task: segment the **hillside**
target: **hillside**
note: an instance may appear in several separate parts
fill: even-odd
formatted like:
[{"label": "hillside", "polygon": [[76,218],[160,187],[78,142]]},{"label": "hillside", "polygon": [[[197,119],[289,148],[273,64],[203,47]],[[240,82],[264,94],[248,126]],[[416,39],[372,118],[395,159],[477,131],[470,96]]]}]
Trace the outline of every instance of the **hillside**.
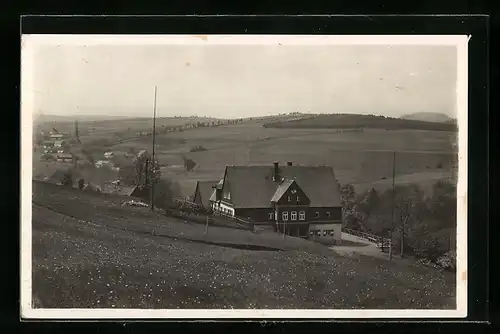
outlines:
[{"label": "hillside", "polygon": [[289,128],[312,129],[360,129],[367,128],[393,130],[418,130],[441,131],[458,131],[454,124],[401,119],[382,116],[349,114],[323,114],[313,116],[306,118],[281,122],[272,122],[262,125],[268,128]]},{"label": "hillside", "polygon": [[40,182],[33,182],[33,290],[35,307],[198,308],[392,308],[454,308],[454,275],[429,268],[404,265],[379,259],[342,256],[323,246],[304,240],[263,231],[258,233],[233,229],[210,227],[204,236],[205,227],[152,213],[146,208],[123,207],[121,203],[128,198],[83,192]]},{"label": "hillside", "polygon": [[449,122],[453,119],[451,118],[445,114],[441,113],[427,112],[418,112],[416,113],[415,113],[404,115],[400,117],[401,119],[412,120],[430,122],[440,122],[442,123]]}]

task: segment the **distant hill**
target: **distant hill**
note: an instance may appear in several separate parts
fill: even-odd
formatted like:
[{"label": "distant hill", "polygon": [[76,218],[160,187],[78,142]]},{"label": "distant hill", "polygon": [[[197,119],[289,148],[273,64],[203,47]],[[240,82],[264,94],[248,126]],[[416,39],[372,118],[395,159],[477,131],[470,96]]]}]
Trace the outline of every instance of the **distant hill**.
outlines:
[{"label": "distant hill", "polygon": [[133,117],[121,116],[94,115],[56,115],[42,114],[33,115],[34,123],[48,123],[55,122],[59,123],[64,122],[73,122],[76,120],[85,122],[86,121],[97,121],[114,120],[118,120],[129,119]]},{"label": "distant hill", "polygon": [[382,116],[352,114],[323,114],[295,120],[272,122],[262,125],[267,128],[306,128],[329,129],[356,129],[369,128],[393,130],[402,130],[406,129],[419,130],[442,131],[457,131],[457,126],[453,123],[431,122],[426,121],[412,120],[397,118],[393,118]]},{"label": "distant hill", "polygon": [[410,114],[404,115],[400,117],[401,119],[412,120],[420,121],[433,122],[449,122],[453,119],[451,118],[445,114],[441,113],[427,112],[417,112]]}]

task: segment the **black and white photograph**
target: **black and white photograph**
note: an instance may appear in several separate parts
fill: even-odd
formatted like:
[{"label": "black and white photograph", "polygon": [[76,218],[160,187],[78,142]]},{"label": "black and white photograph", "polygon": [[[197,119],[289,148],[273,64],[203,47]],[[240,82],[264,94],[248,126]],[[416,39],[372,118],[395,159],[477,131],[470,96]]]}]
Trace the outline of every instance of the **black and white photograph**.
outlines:
[{"label": "black and white photograph", "polygon": [[330,318],[466,317],[467,311],[467,36],[140,35],[23,35],[21,53],[22,190],[21,227],[21,305],[23,317],[32,318]]}]

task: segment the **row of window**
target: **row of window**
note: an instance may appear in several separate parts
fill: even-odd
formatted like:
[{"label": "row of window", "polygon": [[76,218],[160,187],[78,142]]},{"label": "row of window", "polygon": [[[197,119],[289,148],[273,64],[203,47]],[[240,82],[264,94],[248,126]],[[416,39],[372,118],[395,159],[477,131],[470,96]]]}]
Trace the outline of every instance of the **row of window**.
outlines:
[{"label": "row of window", "polygon": [[[294,221],[297,220],[297,213],[296,211],[292,211],[290,214],[290,220]],[[283,221],[287,221],[288,219],[288,213],[289,212],[286,211],[282,212],[282,219]],[[299,220],[305,220],[305,213],[304,211],[300,211],[299,214]],[[271,220],[275,219],[275,213],[271,213],[273,212],[269,213],[269,219]],[[316,212],[316,216],[314,217],[318,218],[320,217],[320,213],[318,212]],[[331,216],[330,212],[326,212],[327,217],[330,218]]]},{"label": "row of window", "polygon": [[[302,221],[305,220],[305,211],[301,211],[297,213],[296,211],[292,211],[291,213],[290,211],[290,220],[294,221],[298,220],[297,219]],[[284,221],[288,221],[289,216],[287,211],[283,212],[282,213],[282,220]],[[269,213],[269,219],[271,220],[275,219],[275,213]]]},{"label": "row of window", "polygon": [[312,236],[314,235],[321,236],[321,235],[323,231],[323,236],[328,236],[326,235],[334,236],[334,230],[328,229],[330,230],[322,230],[324,231],[317,229],[314,229],[310,230],[310,235]]},{"label": "row of window", "polygon": [[[288,196],[288,202],[292,202],[292,196]],[[296,201],[299,202],[300,202],[300,197],[298,196],[296,196]]]}]

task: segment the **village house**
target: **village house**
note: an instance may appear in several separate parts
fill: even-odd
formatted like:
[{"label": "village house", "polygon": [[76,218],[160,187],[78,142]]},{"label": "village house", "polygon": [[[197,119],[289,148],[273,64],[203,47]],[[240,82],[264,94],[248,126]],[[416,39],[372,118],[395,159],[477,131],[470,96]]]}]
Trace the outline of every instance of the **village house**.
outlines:
[{"label": "village house", "polygon": [[53,148],[55,145],[55,141],[49,140],[47,140],[43,142],[43,147],[47,149],[48,148]]},{"label": "village house", "polygon": [[55,140],[62,140],[64,137],[64,135],[59,133],[52,133],[54,134],[50,134],[50,139]]},{"label": "village house", "polygon": [[137,186],[129,186],[123,185],[118,181],[111,181],[111,182],[104,184],[101,188],[101,192],[111,194],[125,196],[135,197],[139,198],[144,195],[144,191],[142,190]]},{"label": "village house", "polygon": [[211,207],[210,198],[214,190],[214,188],[218,183],[218,181],[198,181],[195,190],[193,197],[193,202],[205,208],[206,209],[210,209]]},{"label": "village house", "polygon": [[109,152],[105,152],[104,154],[104,158],[109,159],[113,158],[114,157],[114,153],[110,151]]},{"label": "village house", "polygon": [[210,199],[212,209],[228,215],[251,219],[257,224],[270,224],[279,232],[284,232],[289,235],[313,239],[319,241],[327,241],[339,244],[341,240],[342,213],[340,187],[335,177],[333,167],[323,166],[295,166],[290,162],[285,166],[281,166],[276,162],[272,166],[227,166],[223,178],[215,187]]},{"label": "village house", "polygon": [[69,153],[58,153],[56,157],[56,160],[59,162],[73,162],[73,154]]},{"label": "village house", "polygon": [[112,162],[111,161],[103,160],[99,160],[95,162],[95,166],[96,168],[100,168],[104,166],[109,166],[107,167],[113,168],[114,166]]}]

